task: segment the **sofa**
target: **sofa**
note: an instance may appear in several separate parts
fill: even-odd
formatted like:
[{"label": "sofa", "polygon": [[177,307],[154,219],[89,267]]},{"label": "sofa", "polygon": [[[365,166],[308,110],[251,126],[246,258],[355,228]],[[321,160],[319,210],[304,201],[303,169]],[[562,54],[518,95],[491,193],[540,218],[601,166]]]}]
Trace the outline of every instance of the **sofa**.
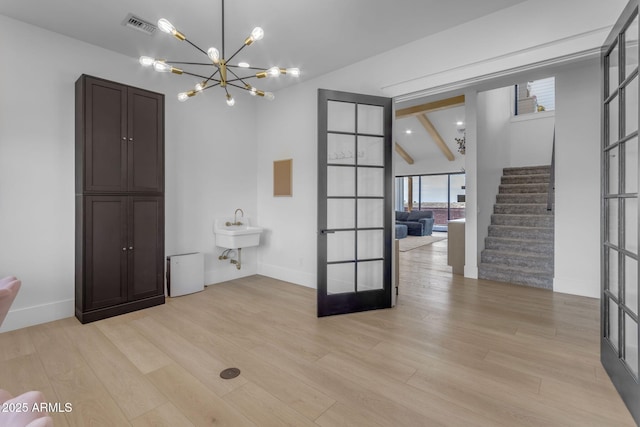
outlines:
[{"label": "sofa", "polygon": [[420,210],[418,211],[405,212],[403,211],[396,211],[396,224],[406,225],[408,229],[408,234],[415,236],[427,236],[432,234],[434,223],[435,221],[433,211],[427,210]]}]

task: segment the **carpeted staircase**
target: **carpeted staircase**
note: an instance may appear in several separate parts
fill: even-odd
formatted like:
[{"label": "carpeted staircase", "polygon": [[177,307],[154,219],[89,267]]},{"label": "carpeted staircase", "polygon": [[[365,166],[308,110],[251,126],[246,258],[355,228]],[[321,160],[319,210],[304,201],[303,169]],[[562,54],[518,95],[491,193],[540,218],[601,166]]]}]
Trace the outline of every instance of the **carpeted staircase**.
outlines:
[{"label": "carpeted staircase", "polygon": [[504,168],[489,229],[479,267],[479,278],[512,283],[547,289],[552,289],[554,265],[554,221],[553,212],[547,210],[547,203],[551,166],[534,166],[536,167]]}]

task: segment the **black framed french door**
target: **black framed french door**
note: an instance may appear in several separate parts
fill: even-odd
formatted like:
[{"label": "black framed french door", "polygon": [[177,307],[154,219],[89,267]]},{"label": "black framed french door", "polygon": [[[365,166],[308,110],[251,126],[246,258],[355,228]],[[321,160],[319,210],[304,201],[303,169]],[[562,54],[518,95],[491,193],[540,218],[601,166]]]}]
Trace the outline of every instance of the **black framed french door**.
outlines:
[{"label": "black framed french door", "polygon": [[392,142],[392,99],[380,97],[319,89],[318,96],[318,272],[317,297],[318,316],[324,316],[391,307],[392,214],[393,210]]},{"label": "black framed french door", "polygon": [[640,424],[640,394],[638,344],[639,340],[638,313],[639,302],[638,285],[638,245],[639,241],[638,228],[639,220],[638,198],[639,180],[638,167],[640,162],[638,146],[639,94],[638,58],[639,54],[638,0],[631,0],[602,47],[602,182],[601,309],[601,361],[616,388],[625,402],[636,422]]}]

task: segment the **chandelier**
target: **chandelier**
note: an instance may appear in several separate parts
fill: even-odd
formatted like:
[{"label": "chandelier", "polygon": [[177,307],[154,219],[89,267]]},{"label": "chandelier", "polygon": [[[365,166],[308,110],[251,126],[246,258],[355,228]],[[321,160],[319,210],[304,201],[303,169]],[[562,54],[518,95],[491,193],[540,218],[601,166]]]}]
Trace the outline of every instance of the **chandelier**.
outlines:
[{"label": "chandelier", "polygon": [[[183,102],[205,90],[215,87],[220,87],[225,90],[226,102],[229,106],[235,105],[235,100],[229,92],[229,87],[245,90],[252,96],[259,96],[269,100],[275,99],[273,93],[260,90],[246,82],[251,79],[274,78],[282,74],[296,77],[300,76],[300,70],[296,68],[282,68],[275,66],[269,68],[263,67],[254,67],[246,62],[230,63],[245,47],[264,38],[264,32],[262,28],[256,26],[240,47],[230,57],[226,58],[225,53],[224,0],[222,0],[222,37],[221,52],[214,46],[205,51],[189,40],[167,20],[163,18],[158,21],[158,27],[161,31],[173,35],[177,40],[186,42],[209,58],[209,62],[187,62],[171,61],[164,59],[158,59],[142,55],[139,60],[141,66],[152,67],[158,72],[168,72],[180,75],[184,74],[196,77],[200,80],[192,90],[179,93],[177,97],[179,101]],[[181,65],[213,67],[211,75],[204,75],[186,71],[177,67]],[[255,73],[246,76],[247,70],[259,70]]]}]

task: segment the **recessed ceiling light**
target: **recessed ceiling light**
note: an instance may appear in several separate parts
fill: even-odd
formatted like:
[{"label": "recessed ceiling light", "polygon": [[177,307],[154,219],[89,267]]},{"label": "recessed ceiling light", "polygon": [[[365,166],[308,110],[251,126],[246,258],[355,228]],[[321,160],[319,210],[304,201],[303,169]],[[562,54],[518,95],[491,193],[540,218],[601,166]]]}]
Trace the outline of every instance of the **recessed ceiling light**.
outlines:
[{"label": "recessed ceiling light", "polygon": [[464,122],[462,121],[457,121],[456,124],[458,126],[464,125]]},{"label": "recessed ceiling light", "polygon": [[238,66],[243,68],[247,68],[250,67],[250,64],[246,62],[242,62],[238,63]]},{"label": "recessed ceiling light", "polygon": [[410,129],[408,129],[404,131],[406,132],[404,133],[408,134],[412,134],[412,130]]}]

